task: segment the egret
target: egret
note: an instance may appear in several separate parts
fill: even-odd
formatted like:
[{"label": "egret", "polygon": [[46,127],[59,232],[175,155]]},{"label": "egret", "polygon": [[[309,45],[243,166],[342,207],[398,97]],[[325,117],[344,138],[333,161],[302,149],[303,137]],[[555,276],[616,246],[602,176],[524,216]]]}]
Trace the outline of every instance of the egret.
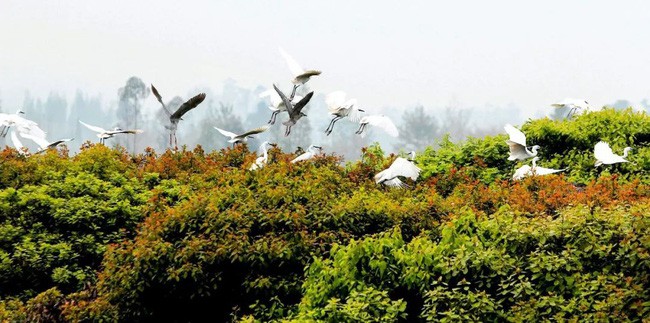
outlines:
[{"label": "egret", "polygon": [[30,135],[31,134],[21,134],[22,137],[33,141],[40,147],[39,151],[36,152],[36,154],[41,153],[47,150],[48,149],[52,149],[65,142],[69,142],[75,139],[73,138],[62,139],[51,142],[43,138],[38,137]]},{"label": "egret", "polygon": [[304,84],[309,81],[312,76],[320,75],[322,71],[316,70],[306,70],[301,67],[300,64],[287,53],[280,47],[279,49],[280,53],[284,58],[290,70],[294,77],[292,81],[294,86],[290,97],[292,100],[298,87]]},{"label": "egret", "polygon": [[590,111],[591,107],[589,103],[585,100],[581,99],[570,99],[568,98],[558,103],[550,104],[556,108],[566,108],[570,109],[567,117],[571,116],[571,115],[576,113],[578,110],[582,110],[583,112]]},{"label": "egret", "polygon": [[45,138],[46,134],[41,128],[39,128],[37,123],[22,117],[20,115],[25,113],[21,110],[17,110],[15,114],[8,114],[0,113],[0,124],[2,127],[0,130],[0,137],[6,137],[9,130],[13,125],[19,133],[24,134],[28,134],[39,137]]},{"label": "egret", "polygon": [[305,105],[309,102],[313,95],[313,91],[309,93],[296,104],[292,104],[290,99],[274,84],[273,85],[274,89],[281,98],[286,106],[289,115],[289,119],[282,124],[286,126],[285,135],[286,136],[290,135],[291,127],[301,118],[307,115],[300,111],[305,107]]},{"label": "egret", "polygon": [[[421,170],[414,163],[402,157],[398,157],[390,166],[390,167],[376,174],[374,177],[376,184],[381,184],[392,187],[398,187],[400,188],[409,187],[401,181],[399,177],[411,178],[414,182],[418,177]],[[412,152],[412,156],[414,157],[414,152]]]},{"label": "egret", "polygon": [[123,130],[119,127],[115,127],[114,130],[106,130],[100,127],[87,124],[80,120],[79,121],[80,123],[89,129],[93,131],[97,132],[97,135],[100,139],[100,143],[103,144],[106,139],[114,137],[117,134],[138,134],[144,131],[139,129],[131,130]]},{"label": "egret", "polygon": [[384,115],[372,115],[370,116],[365,116],[359,121],[360,125],[359,129],[355,133],[360,135],[365,136],[364,130],[366,129],[367,125],[369,125],[380,128],[393,137],[396,137],[400,134],[397,128],[390,118]]},{"label": "egret", "polygon": [[259,150],[262,152],[262,156],[256,158],[255,163],[250,166],[249,170],[253,171],[259,169],[263,167],[267,164],[268,160],[268,151],[267,153],[268,146],[272,146],[274,147],[278,145],[267,142],[269,141],[264,141],[260,146]]},{"label": "egret", "polygon": [[317,146],[312,144],[308,147],[307,151],[292,160],[291,163],[294,163],[310,159],[316,156],[316,154],[322,150],[322,146]]},{"label": "egret", "polygon": [[230,137],[228,142],[233,144],[233,149],[236,143],[247,142],[247,139],[252,138],[253,135],[261,133],[265,131],[269,128],[269,125],[264,125],[266,126],[259,127],[248,131],[241,134],[237,134],[221,129],[217,127],[213,127],[225,136]]},{"label": "egret", "polygon": [[515,160],[524,160],[531,157],[535,157],[538,153],[537,151],[540,147],[537,145],[532,146],[531,150],[528,150],[526,143],[526,138],[524,134],[520,130],[509,124],[507,124],[503,127],[509,136],[509,140],[506,140],[510,150],[510,154],[508,160],[514,161]]},{"label": "egret", "polygon": [[184,114],[191,110],[195,108],[205,100],[206,94],[202,93],[196,95],[182,104],[174,113],[170,112],[167,108],[163,102],[162,98],[157,89],[152,84],[151,87],[152,92],[157,99],[161,104],[164,110],[168,116],[170,121],[170,125],[164,127],[170,130],[170,147],[172,144],[172,137],[173,139],[174,146],[177,146],[176,130],[179,122]]},{"label": "egret", "polygon": [[516,170],[513,176],[513,180],[520,180],[527,176],[535,176],[537,175],[540,176],[560,172],[566,170],[566,168],[562,169],[554,169],[539,167],[535,164],[539,159],[539,157],[534,157],[532,160],[532,167],[528,165],[524,165]]},{"label": "egret", "polygon": [[[268,123],[272,125],[275,123],[277,116],[280,112],[287,111],[286,106],[281,98],[275,90],[268,90],[261,93],[260,98],[269,97],[272,105],[268,107],[272,112],[273,110],[271,118]],[[295,105],[304,97],[297,95],[293,99],[291,103]]]},{"label": "egret", "polygon": [[326,100],[326,105],[327,103],[329,113],[334,117],[330,122],[325,132],[328,136],[332,132],[334,124],[339,120],[345,117],[349,117],[352,122],[358,122],[361,116],[359,112],[365,112],[364,110],[360,109],[356,106],[357,102],[355,99],[346,100],[346,93],[342,91],[336,91],[327,95]]},{"label": "egret", "polygon": [[601,141],[595,145],[594,149],[594,153],[596,160],[595,167],[605,164],[609,165],[612,164],[619,163],[628,162],[625,158],[627,157],[628,153],[632,148],[628,147],[624,148],[622,156],[614,154],[608,143]]}]

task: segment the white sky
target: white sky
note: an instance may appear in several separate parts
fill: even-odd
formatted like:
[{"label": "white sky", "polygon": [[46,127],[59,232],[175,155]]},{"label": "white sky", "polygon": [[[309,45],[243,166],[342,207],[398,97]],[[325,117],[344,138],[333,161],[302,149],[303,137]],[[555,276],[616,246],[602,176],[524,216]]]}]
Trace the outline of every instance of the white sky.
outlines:
[{"label": "white sky", "polygon": [[209,87],[219,91],[224,80],[230,77],[246,88],[282,82],[287,86],[291,75],[277,49],[281,45],[305,67],[320,69],[324,73],[310,82],[311,88],[322,93],[343,89],[367,107],[408,107],[419,103],[430,109],[441,108],[453,101],[465,106],[504,105],[513,103],[531,110],[546,109],[549,104],[567,97],[584,98],[597,105],[624,99],[637,101],[650,96],[650,1],[365,1],[178,1],[0,0],[0,99],[6,111],[22,103],[25,89],[42,98],[51,90],[67,94],[69,102],[78,87],[91,94],[101,92],[105,100],[114,98],[118,89],[133,75],[155,84],[171,96],[184,95],[197,88]]}]

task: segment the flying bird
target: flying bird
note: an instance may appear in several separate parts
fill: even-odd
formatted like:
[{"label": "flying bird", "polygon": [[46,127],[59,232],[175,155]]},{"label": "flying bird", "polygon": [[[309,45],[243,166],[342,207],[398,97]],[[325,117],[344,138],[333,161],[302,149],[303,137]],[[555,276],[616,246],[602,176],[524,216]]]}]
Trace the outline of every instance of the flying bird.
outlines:
[{"label": "flying bird", "polygon": [[358,108],[356,99],[352,99],[346,100],[346,93],[342,91],[336,91],[327,95],[326,102],[329,112],[333,117],[325,132],[328,136],[332,131],[335,123],[342,118],[349,117],[350,121],[358,123],[361,117],[361,112],[366,112],[363,110]]},{"label": "flying bird", "polygon": [[[414,182],[419,177],[420,169],[413,162],[399,156],[390,166],[390,167],[376,174],[374,177],[376,184],[382,184],[387,186],[403,188],[408,186],[400,180],[400,177],[411,178]],[[412,152],[412,157],[414,157],[414,152]]]},{"label": "flying bird", "polygon": [[[275,123],[277,115],[279,113],[287,110],[283,100],[282,99],[275,90],[268,90],[260,93],[260,98],[269,97],[271,104],[269,108],[272,112],[273,110],[271,118],[268,123],[272,125]],[[299,95],[295,95],[292,101],[294,105],[300,101],[303,97]]]},{"label": "flying bird", "polygon": [[296,104],[292,104],[290,99],[274,84],[273,85],[274,89],[283,101],[287,109],[289,115],[289,119],[282,124],[286,126],[285,135],[286,136],[290,135],[291,127],[296,124],[299,119],[306,115],[301,111],[311,99],[313,95],[313,91],[309,93]]},{"label": "flying bird", "polygon": [[266,126],[259,127],[248,131],[241,134],[237,134],[221,129],[217,127],[213,127],[225,136],[230,137],[228,142],[233,144],[233,149],[236,143],[247,142],[247,139],[254,138],[253,135],[261,133],[265,131],[269,128],[269,125],[264,125]]},{"label": "flying bird", "polygon": [[365,136],[364,131],[368,125],[379,128],[383,130],[391,136],[395,137],[399,136],[399,132],[397,128],[390,118],[386,116],[382,115],[373,115],[369,116],[365,116],[359,121],[360,125],[359,129],[355,133],[360,135]]},{"label": "flying bird", "polygon": [[259,150],[262,152],[262,156],[256,158],[255,163],[250,166],[249,170],[253,171],[262,168],[267,164],[268,160],[268,146],[272,146],[274,147],[278,145],[267,142],[269,141],[264,141],[260,146]]},{"label": "flying bird", "polygon": [[540,147],[537,145],[532,146],[531,150],[528,150],[526,143],[526,138],[523,132],[508,123],[503,127],[509,136],[509,140],[505,140],[509,147],[510,153],[508,160],[514,161],[515,160],[524,160],[528,158],[537,156],[537,151]]},{"label": "flying bird", "polygon": [[36,153],[37,154],[41,153],[47,150],[48,149],[52,149],[56,148],[60,144],[74,140],[74,138],[62,139],[51,142],[43,138],[42,138],[28,134],[19,134],[24,138],[29,139],[35,142],[40,148]]},{"label": "flying bird", "polygon": [[111,138],[118,134],[138,134],[144,131],[139,129],[131,130],[123,130],[117,126],[112,130],[106,130],[100,127],[87,124],[80,120],[79,121],[80,123],[89,129],[97,133],[97,135],[100,139],[100,143],[103,144],[107,138]]},{"label": "flying bird", "polygon": [[170,121],[170,125],[164,127],[170,130],[170,147],[172,143],[172,141],[177,148],[177,143],[176,132],[179,121],[182,120],[182,116],[191,110],[195,108],[205,100],[206,94],[202,93],[196,95],[182,104],[176,111],[172,113],[164,104],[161,96],[156,88],[155,88],[152,83],[151,88],[152,92],[159,102],[160,102]]},{"label": "flying bird", "polygon": [[21,155],[28,156],[29,154],[25,148],[24,147],[22,143],[17,136],[15,131],[12,131],[10,137],[11,140],[13,145],[15,148]]},{"label": "flying bird", "polygon": [[528,176],[540,176],[560,172],[566,170],[566,168],[562,169],[554,169],[539,167],[535,164],[539,159],[539,157],[534,157],[532,160],[532,167],[528,165],[524,165],[516,170],[513,176],[513,180],[520,180]]},{"label": "flying bird", "polygon": [[22,134],[28,134],[39,137],[45,138],[46,134],[41,128],[39,128],[37,123],[22,117],[21,115],[25,113],[21,110],[17,110],[15,114],[10,114],[0,113],[0,125],[2,125],[2,128],[0,128],[0,137],[6,137],[8,132],[11,127],[15,127],[16,131]]},{"label": "flying bird", "polygon": [[608,143],[601,141],[595,145],[594,149],[594,153],[596,160],[595,167],[605,164],[609,165],[611,164],[629,162],[625,158],[627,157],[628,153],[633,148],[629,147],[624,148],[622,156],[614,154]]},{"label": "flying bird", "polygon": [[281,54],[285,60],[290,70],[294,77],[292,81],[294,86],[290,97],[292,100],[298,87],[304,84],[309,81],[312,76],[320,75],[322,71],[316,70],[307,70],[303,69],[299,63],[285,51],[280,47],[279,50]]},{"label": "flying bird", "polygon": [[552,104],[550,105],[559,109],[564,108],[568,108],[570,112],[566,115],[568,117],[580,110],[584,112],[591,110],[591,106],[586,100],[580,99],[571,99],[567,98],[560,102]]},{"label": "flying bird", "polygon": [[294,163],[310,159],[316,156],[316,154],[322,150],[322,146],[317,146],[312,144],[308,147],[307,151],[292,160],[291,163]]}]

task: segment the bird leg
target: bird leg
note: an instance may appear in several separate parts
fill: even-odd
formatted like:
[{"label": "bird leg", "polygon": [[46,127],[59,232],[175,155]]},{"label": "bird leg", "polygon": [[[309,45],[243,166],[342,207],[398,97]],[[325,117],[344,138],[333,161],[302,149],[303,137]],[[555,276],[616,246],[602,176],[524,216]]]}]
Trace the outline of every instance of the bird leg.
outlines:
[{"label": "bird leg", "polygon": [[286,126],[285,135],[286,136],[288,136],[290,134],[291,130],[291,126]]},{"label": "bird leg", "polygon": [[361,124],[359,128],[355,133],[357,134],[361,134],[365,128],[366,124]]},{"label": "bird leg", "polygon": [[328,136],[333,130],[334,124],[337,123],[335,122],[339,120],[343,117],[337,116],[336,117],[332,119],[325,132]]},{"label": "bird leg", "polygon": [[2,129],[0,132],[0,136],[4,138],[4,136],[5,138],[8,132],[9,128],[10,127],[8,127],[4,125],[3,124]]},{"label": "bird leg", "polygon": [[294,84],[292,92],[289,99],[290,102],[293,101],[297,88],[301,85],[295,84]]},{"label": "bird leg", "polygon": [[280,111],[279,110],[277,111],[273,111],[271,118],[268,123],[269,124],[273,125],[275,123],[277,115]]}]

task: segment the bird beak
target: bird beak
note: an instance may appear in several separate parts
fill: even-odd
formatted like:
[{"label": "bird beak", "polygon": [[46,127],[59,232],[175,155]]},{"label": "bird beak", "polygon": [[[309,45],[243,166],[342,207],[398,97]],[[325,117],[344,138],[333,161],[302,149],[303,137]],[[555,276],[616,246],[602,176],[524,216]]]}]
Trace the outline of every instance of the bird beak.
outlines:
[{"label": "bird beak", "polygon": [[363,112],[365,112],[365,110],[359,109],[358,110],[358,111]]},{"label": "bird beak", "polygon": [[269,143],[270,146],[277,147],[277,144],[275,143]]},{"label": "bird beak", "polygon": [[315,148],[322,149],[322,147],[320,146],[314,146]]}]

